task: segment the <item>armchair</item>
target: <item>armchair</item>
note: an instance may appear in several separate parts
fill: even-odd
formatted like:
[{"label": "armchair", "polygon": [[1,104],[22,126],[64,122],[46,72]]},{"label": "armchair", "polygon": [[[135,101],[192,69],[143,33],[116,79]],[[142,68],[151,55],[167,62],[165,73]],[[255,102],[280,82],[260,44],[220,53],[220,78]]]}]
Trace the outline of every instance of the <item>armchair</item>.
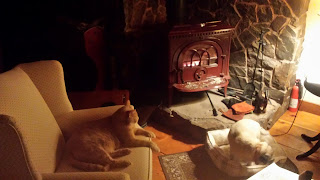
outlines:
[{"label": "armchair", "polygon": [[62,65],[57,61],[43,61],[21,64],[11,70],[4,73],[0,74],[0,177],[4,179],[42,179],[46,180],[65,179],[110,179],[115,180],[119,179],[128,180],[152,180],[152,153],[150,149],[145,147],[132,148],[132,154],[120,158],[131,161],[132,165],[123,169],[117,169],[112,172],[81,172],[69,165],[67,159],[68,153],[65,149],[65,143],[68,139],[75,128],[84,122],[97,120],[111,115],[123,105],[79,110],[74,110],[67,96],[64,80]]}]

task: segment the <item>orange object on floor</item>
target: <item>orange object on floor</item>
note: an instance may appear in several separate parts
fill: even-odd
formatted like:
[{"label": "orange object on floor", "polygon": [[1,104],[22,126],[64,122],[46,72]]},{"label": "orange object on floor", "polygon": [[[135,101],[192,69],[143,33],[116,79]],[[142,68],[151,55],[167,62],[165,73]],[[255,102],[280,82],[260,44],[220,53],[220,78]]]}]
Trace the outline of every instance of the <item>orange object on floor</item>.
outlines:
[{"label": "orange object on floor", "polygon": [[237,121],[242,120],[245,114],[246,113],[238,114],[234,113],[232,109],[227,110],[229,111],[223,112],[223,115],[230,119]]},{"label": "orange object on floor", "polygon": [[254,110],[254,106],[248,104],[247,102],[243,101],[243,102],[232,105],[232,109],[237,113],[235,114],[246,114],[252,112]]}]

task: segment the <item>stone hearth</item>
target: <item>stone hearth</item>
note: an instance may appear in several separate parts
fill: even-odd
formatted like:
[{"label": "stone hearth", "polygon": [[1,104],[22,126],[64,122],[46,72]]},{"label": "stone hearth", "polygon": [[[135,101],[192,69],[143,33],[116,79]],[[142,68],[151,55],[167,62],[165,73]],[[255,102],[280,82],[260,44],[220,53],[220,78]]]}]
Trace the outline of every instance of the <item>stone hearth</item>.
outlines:
[{"label": "stone hearth", "polygon": [[[208,98],[204,92],[190,93],[178,93],[179,102],[169,108],[165,106],[159,106],[153,113],[150,120],[156,121],[160,123],[173,128],[184,133],[188,134],[198,140],[202,141],[205,139],[206,131],[211,130],[228,128],[236,122],[221,115],[223,114],[217,109],[220,109],[224,112],[228,110],[227,106],[221,102],[224,98],[219,92],[213,90],[209,92],[211,100],[218,112],[218,116],[213,116],[212,108],[210,102]],[[262,127],[266,129],[270,129],[275,122],[282,114],[278,112],[282,110],[281,109],[280,104],[275,101],[271,99],[267,107],[266,113],[257,115],[253,113],[245,115],[244,118],[253,119],[260,123]],[[228,98],[234,98],[229,96]]]}]

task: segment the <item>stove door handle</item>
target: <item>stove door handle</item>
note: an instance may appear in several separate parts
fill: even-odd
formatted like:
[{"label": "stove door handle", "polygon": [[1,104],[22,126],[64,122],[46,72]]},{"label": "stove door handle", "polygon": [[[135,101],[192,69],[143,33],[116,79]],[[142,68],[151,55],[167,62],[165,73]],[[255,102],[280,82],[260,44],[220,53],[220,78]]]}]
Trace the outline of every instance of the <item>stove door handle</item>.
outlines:
[{"label": "stove door handle", "polygon": [[202,64],[201,63],[201,56],[198,51],[197,49],[192,49],[193,53],[191,56],[190,65],[189,67],[192,67],[193,65],[193,57],[197,54],[199,57],[199,64],[198,65]]},{"label": "stove door handle", "polygon": [[209,65],[210,63],[210,55],[207,49],[202,49],[203,51],[203,53],[202,53],[200,61],[199,66],[201,66],[201,61],[204,54],[207,53],[207,61],[208,61],[206,65]]}]

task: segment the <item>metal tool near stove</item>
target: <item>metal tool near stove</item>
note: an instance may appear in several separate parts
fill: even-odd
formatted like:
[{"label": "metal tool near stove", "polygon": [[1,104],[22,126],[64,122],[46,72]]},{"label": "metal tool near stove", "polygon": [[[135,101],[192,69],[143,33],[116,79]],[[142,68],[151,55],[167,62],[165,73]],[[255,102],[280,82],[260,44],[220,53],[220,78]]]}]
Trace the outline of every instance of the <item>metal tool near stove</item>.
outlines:
[{"label": "metal tool near stove", "polygon": [[[264,90],[263,81],[263,69],[262,65],[263,61],[264,46],[266,45],[265,41],[263,40],[263,36],[265,32],[261,30],[259,42],[259,46],[257,51],[256,62],[252,79],[252,82],[247,84],[242,94],[233,90],[229,88],[227,88],[227,92],[225,89],[220,88],[218,92],[219,92],[226,95],[236,97],[243,101],[247,101],[247,104],[252,105],[256,108],[254,108],[254,113],[258,114],[266,112],[266,108],[269,100],[269,92],[268,90]],[[254,82],[258,65],[258,63],[260,52],[261,54],[260,68],[259,72],[261,73],[260,90],[256,90],[256,87],[254,86]],[[240,102],[235,99],[226,99],[224,99],[229,101],[227,102],[223,102],[228,106],[229,110],[232,105],[232,104],[239,103]],[[207,91],[206,92],[206,93],[210,102],[214,116],[218,116],[217,111],[213,104]],[[240,116],[238,120],[244,118]],[[236,116],[233,116],[234,119],[236,119]],[[224,112],[219,109],[223,114]]]},{"label": "metal tool near stove", "polygon": [[[244,90],[244,94],[246,97],[250,97],[252,100],[254,96],[254,99],[252,105],[256,106],[254,112],[258,114],[267,112],[266,111],[266,109],[269,99],[269,91],[266,89],[264,89],[263,78],[263,61],[264,47],[266,44],[266,43],[263,38],[265,31],[261,30],[259,42],[259,46],[257,51],[256,62],[251,83],[247,84],[247,85]],[[256,73],[258,65],[259,55],[261,51],[260,69],[259,72],[261,73],[260,88],[260,90],[256,90],[254,83]]]},{"label": "metal tool near stove", "polygon": [[[261,30],[258,49],[257,51],[256,62],[253,74],[252,81],[246,85],[242,94],[233,90],[229,89],[228,88],[227,95],[235,97],[238,97],[240,100],[245,101],[249,104],[251,104],[255,107],[254,112],[257,114],[264,113],[266,112],[266,108],[269,100],[269,92],[268,90],[264,88],[263,81],[263,69],[262,65],[263,61],[264,45],[265,47],[266,43],[263,39],[263,34],[264,36],[265,32]],[[259,56],[261,52],[260,68],[259,72],[261,73],[260,88],[261,89],[257,90],[254,84],[256,73],[258,66]]]}]

